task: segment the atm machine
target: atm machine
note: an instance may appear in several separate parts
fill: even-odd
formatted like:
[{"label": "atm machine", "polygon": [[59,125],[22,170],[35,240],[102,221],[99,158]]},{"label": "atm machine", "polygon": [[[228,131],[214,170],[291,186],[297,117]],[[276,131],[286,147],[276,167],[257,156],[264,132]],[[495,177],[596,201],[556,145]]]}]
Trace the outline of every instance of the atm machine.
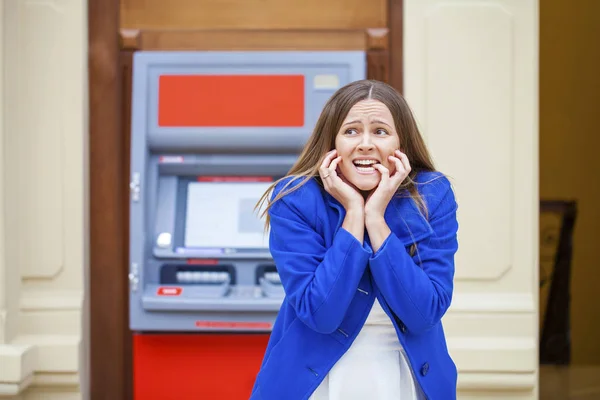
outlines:
[{"label": "atm machine", "polygon": [[139,52],[134,55],[132,103],[130,192],[130,328],[133,332],[134,400],[197,399],[247,399],[260,366],[270,332],[285,294],[268,248],[268,234],[253,207],[270,184],[287,173],[307,140],[326,101],[342,85],[366,77],[366,53],[359,51],[285,52]]}]

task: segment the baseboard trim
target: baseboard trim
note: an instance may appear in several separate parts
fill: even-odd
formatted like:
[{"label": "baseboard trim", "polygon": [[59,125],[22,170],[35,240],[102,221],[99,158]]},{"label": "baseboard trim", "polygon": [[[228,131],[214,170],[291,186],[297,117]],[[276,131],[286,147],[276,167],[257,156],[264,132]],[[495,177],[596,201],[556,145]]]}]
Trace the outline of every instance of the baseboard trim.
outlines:
[{"label": "baseboard trim", "polygon": [[534,372],[530,373],[512,373],[506,372],[490,373],[468,372],[459,373],[458,380],[458,392],[469,392],[473,391],[480,392],[527,392],[535,390],[538,375]]},{"label": "baseboard trim", "polygon": [[30,288],[26,288],[21,292],[20,301],[20,311],[82,311],[84,297],[82,291],[74,290],[39,290]]},{"label": "baseboard trim", "polygon": [[448,313],[454,314],[463,313],[483,313],[487,314],[492,313],[535,313],[536,309],[536,300],[533,294],[529,293],[504,293],[500,292],[486,293],[477,292],[471,293],[465,293],[456,291],[454,295]]},{"label": "baseboard trim", "polygon": [[533,338],[525,337],[448,337],[448,349],[460,371],[467,373],[502,373],[531,374],[537,370],[537,347]]},{"label": "baseboard trim", "polygon": [[80,348],[80,341],[81,339],[79,335],[48,335],[41,334],[37,335],[20,335],[12,342],[18,344],[35,346],[37,350],[37,356],[35,368],[35,373],[60,373],[78,373],[79,368]]},{"label": "baseboard trim", "polygon": [[26,388],[31,383],[33,374],[37,363],[37,350],[35,346],[24,344],[4,344],[0,346],[0,395],[16,395]]},{"label": "baseboard trim", "polygon": [[32,381],[30,387],[41,388],[48,388],[59,389],[66,392],[76,392],[80,390],[79,373],[35,373]]},{"label": "baseboard trim", "polygon": [[27,389],[31,384],[34,376],[30,375],[26,377],[21,381],[16,383],[8,383],[0,382],[0,396],[15,396],[21,393]]}]

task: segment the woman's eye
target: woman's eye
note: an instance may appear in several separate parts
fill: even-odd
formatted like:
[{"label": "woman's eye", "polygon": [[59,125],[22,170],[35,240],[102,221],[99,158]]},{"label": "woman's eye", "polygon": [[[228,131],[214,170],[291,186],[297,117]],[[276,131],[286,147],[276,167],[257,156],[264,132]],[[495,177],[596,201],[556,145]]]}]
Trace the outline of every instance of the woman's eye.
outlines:
[{"label": "woman's eye", "polygon": [[347,129],[345,133],[349,135],[357,134],[358,133],[356,129]]},{"label": "woman's eye", "polygon": [[386,135],[388,134],[386,130],[382,129],[377,129],[376,132],[377,135]]}]

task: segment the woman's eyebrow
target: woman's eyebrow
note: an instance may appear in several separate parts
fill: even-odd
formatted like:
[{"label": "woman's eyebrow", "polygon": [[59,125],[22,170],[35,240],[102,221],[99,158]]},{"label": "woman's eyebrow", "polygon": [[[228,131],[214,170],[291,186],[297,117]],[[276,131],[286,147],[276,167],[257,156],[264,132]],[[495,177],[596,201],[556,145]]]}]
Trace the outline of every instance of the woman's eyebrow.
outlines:
[{"label": "woman's eyebrow", "polygon": [[359,120],[353,120],[348,122],[347,122],[342,125],[343,126],[350,125],[362,122]]},{"label": "woman's eyebrow", "polygon": [[387,126],[391,128],[391,127],[392,126],[387,123],[383,121],[378,119],[375,119],[371,121],[371,123],[380,124],[386,125]]}]

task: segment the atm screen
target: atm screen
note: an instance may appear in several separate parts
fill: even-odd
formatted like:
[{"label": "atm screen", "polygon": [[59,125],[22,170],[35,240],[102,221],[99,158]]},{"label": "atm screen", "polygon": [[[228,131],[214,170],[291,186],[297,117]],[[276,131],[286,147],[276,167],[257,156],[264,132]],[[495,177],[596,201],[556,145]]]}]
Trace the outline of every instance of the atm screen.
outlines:
[{"label": "atm screen", "polygon": [[184,238],[184,247],[188,249],[199,248],[242,249],[268,249],[268,235],[264,229],[264,219],[260,219],[254,208],[259,199],[272,183],[271,179],[244,180],[209,178],[199,178],[198,180],[189,182],[187,187],[186,212]]}]

